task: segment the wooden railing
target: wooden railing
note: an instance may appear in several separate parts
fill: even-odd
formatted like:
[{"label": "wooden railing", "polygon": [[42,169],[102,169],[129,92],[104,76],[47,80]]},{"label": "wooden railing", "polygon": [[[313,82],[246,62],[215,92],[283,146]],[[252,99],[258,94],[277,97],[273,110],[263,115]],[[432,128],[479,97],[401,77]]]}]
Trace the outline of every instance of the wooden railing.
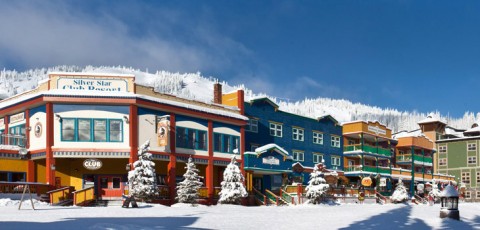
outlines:
[{"label": "wooden railing", "polygon": [[[208,188],[206,187],[201,187],[199,190],[199,198],[208,198]],[[214,198],[218,198],[219,196],[219,192],[221,191],[221,187],[214,187],[214,192],[213,196]]]},{"label": "wooden railing", "polygon": [[[23,193],[23,190],[26,182],[0,182],[0,193],[20,194]],[[48,191],[51,185],[39,183],[33,183],[28,185],[31,193],[36,193],[38,197],[42,194],[46,194]]]},{"label": "wooden railing", "polygon": [[159,185],[157,186],[158,192],[159,194],[157,198],[160,199],[169,199],[170,197],[170,193],[169,186],[165,185]]},{"label": "wooden railing", "polygon": [[283,200],[289,204],[295,204],[295,201],[293,196],[292,196],[282,189],[280,189],[280,196]]},{"label": "wooden railing", "polygon": [[377,192],[376,193],[377,201],[379,201],[379,203],[384,204],[388,203],[387,202],[387,198],[381,194]]},{"label": "wooden railing", "polygon": [[94,187],[89,187],[91,188],[86,188],[81,190],[75,191],[73,193],[73,205],[80,206],[84,206],[95,200],[94,191]]},{"label": "wooden railing", "polygon": [[50,198],[50,204],[54,205],[65,201],[69,199],[71,199],[72,191],[73,193],[74,187],[72,186],[66,186],[68,187],[64,187],[47,192]]},{"label": "wooden railing", "polygon": [[273,203],[278,206],[279,204],[279,197],[275,194],[269,190],[267,189],[265,189],[265,194],[268,199],[271,203]]},{"label": "wooden railing", "polygon": [[265,205],[267,205],[267,197],[260,192],[254,188],[252,188],[252,190],[254,193],[255,198],[262,204]]}]

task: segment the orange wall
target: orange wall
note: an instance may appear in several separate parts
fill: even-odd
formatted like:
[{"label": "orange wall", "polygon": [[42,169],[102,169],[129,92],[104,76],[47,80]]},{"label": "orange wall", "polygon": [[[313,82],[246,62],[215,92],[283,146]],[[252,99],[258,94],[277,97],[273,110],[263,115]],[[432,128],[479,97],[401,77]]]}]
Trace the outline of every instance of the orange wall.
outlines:
[{"label": "orange wall", "polygon": [[359,121],[354,123],[344,124],[343,127],[343,132],[344,134],[349,133],[357,133],[361,132],[368,133],[374,135],[378,135],[374,132],[370,131],[367,126],[372,126],[385,130],[386,134],[385,135],[381,134],[377,134],[380,136],[385,137],[390,139],[391,137],[391,130],[377,122],[369,122]]},{"label": "orange wall", "polygon": [[231,92],[233,93],[223,94],[222,97],[222,104],[230,106],[233,106],[238,107],[238,92]]},{"label": "orange wall", "polygon": [[397,147],[417,146],[420,147],[427,149],[433,149],[434,145],[434,143],[425,137],[421,136],[422,137],[406,137],[398,138],[398,142]]}]

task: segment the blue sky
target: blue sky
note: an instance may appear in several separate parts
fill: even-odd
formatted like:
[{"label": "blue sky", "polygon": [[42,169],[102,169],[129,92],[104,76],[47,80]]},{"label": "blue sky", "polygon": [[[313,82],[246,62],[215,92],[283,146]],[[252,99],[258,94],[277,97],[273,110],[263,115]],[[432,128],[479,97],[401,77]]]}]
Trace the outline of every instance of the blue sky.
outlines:
[{"label": "blue sky", "polygon": [[480,104],[474,100],[480,96],[480,2],[476,1],[351,1],[334,0],[330,1],[193,1],[6,1],[0,0],[0,68],[22,70],[60,65],[122,65],[149,71],[164,70],[179,72],[200,72],[206,76],[213,76],[233,84],[244,84],[255,91],[294,101],[305,98],[324,97],[345,99],[366,104],[403,110],[425,112],[436,110],[457,117],[468,111],[479,112]]}]

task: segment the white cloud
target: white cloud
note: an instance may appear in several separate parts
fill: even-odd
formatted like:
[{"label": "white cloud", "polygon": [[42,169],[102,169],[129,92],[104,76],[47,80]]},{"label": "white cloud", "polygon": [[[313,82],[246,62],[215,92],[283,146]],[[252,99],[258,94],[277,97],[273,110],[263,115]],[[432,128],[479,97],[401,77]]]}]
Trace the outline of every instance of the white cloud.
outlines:
[{"label": "white cloud", "polygon": [[[219,71],[226,68],[231,68],[241,59],[247,59],[251,54],[248,49],[238,42],[221,34],[205,22],[200,21],[193,25],[181,20],[188,15],[168,9],[149,9],[143,6],[133,5],[129,11],[129,6],[124,6],[123,12],[129,15],[124,18],[118,18],[106,11],[83,11],[67,2],[59,1],[52,2],[42,1],[28,2],[20,1],[1,5],[0,10],[0,53],[0,66],[8,68],[12,65],[20,66],[26,68],[45,67],[57,65],[123,65],[138,68],[163,69],[173,71],[183,71],[187,72],[202,71]],[[147,27],[143,29],[136,30],[135,25],[126,23],[130,17],[142,17]],[[183,32],[177,35],[175,27],[182,27]]]}]

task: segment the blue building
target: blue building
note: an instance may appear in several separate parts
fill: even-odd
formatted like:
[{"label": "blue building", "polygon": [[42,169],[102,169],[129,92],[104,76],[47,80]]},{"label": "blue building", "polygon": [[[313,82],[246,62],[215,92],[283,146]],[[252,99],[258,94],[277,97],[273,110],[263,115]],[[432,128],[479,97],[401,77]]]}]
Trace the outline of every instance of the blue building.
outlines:
[{"label": "blue building", "polygon": [[269,99],[264,97],[253,99],[244,103],[244,113],[249,119],[245,132],[245,153],[244,168],[246,175],[247,187],[250,191],[254,188],[262,193],[266,190],[277,191],[283,186],[294,183],[308,184],[310,173],[316,164],[323,163],[325,168],[338,171],[343,171],[343,149],[342,126],[330,115],[325,116],[315,119],[294,114],[279,110],[279,106]]}]

